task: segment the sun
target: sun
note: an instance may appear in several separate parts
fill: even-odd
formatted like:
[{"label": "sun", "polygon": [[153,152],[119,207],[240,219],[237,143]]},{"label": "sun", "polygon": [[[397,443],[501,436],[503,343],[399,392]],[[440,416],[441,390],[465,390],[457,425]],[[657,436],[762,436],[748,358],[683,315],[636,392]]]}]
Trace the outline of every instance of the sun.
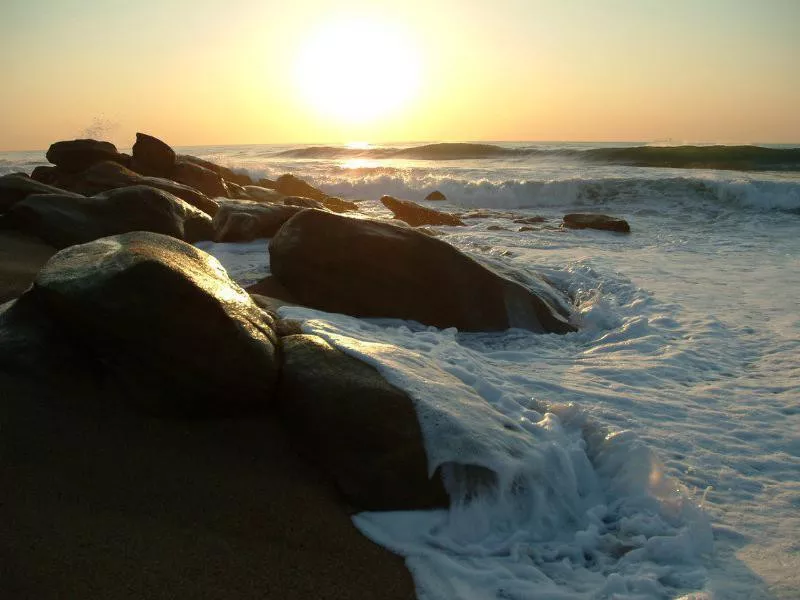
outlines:
[{"label": "sun", "polygon": [[367,19],[349,18],[325,23],[303,41],[297,55],[295,70],[296,85],[303,100],[318,113],[345,123],[369,123],[403,109],[418,92],[421,64],[414,43],[399,29],[389,24]]}]

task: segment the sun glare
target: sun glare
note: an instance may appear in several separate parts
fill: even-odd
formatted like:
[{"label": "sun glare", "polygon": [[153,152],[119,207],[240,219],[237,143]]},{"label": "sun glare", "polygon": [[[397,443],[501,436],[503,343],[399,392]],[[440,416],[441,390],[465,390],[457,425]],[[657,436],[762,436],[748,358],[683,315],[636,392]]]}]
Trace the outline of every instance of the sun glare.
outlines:
[{"label": "sun glare", "polygon": [[418,91],[420,77],[420,62],[413,44],[400,30],[388,24],[364,19],[348,19],[328,22],[307,38],[298,54],[295,71],[296,84],[304,100],[319,113],[346,123],[367,123],[389,115],[405,107]]}]

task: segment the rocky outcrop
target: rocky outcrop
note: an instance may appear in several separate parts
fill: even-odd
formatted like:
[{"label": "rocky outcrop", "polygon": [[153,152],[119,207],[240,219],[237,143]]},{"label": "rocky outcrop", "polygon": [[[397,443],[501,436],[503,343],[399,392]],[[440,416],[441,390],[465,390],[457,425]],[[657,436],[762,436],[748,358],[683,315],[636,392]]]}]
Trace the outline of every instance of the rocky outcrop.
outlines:
[{"label": "rocky outcrop", "polygon": [[16,302],[42,313],[44,320],[52,320],[81,354],[115,379],[131,405],[144,413],[165,416],[199,417],[261,411],[272,404],[279,360],[273,320],[253,303],[249,295],[231,280],[216,259],[179,240],[154,233],[135,232],[66,248],[51,258],[37,276],[33,287]]},{"label": "rocky outcrop", "polygon": [[175,165],[170,177],[174,180],[178,182],[191,187],[200,191],[211,198],[221,197],[225,198],[228,197],[228,191],[218,173],[191,162],[180,160]]},{"label": "rocky outcrop", "polygon": [[132,169],[140,174],[161,177],[169,177],[176,163],[176,154],[171,147],[159,139],[143,133],[137,133],[135,142],[132,151]]},{"label": "rocky outcrop", "polygon": [[80,194],[74,194],[59,188],[39,182],[23,174],[10,174],[0,177],[0,214],[3,214],[18,202],[33,194],[54,194],[71,195],[79,198]]},{"label": "rocky outcrop", "polygon": [[446,201],[446,196],[438,190],[435,190],[427,195],[424,200],[431,201]]},{"label": "rocky outcrop", "polygon": [[454,327],[469,331],[488,331],[519,327],[541,332],[564,333],[575,329],[550,304],[521,285],[504,278],[475,261],[447,243],[409,228],[386,223],[349,218],[322,211],[306,210],[287,221],[270,242],[271,272],[299,303],[322,310],[362,317],[389,317],[413,320],[441,328]]},{"label": "rocky outcrop", "polygon": [[563,221],[564,228],[579,229],[595,229],[626,233],[630,233],[630,225],[623,219],[617,218],[602,214],[588,213],[572,213],[564,216]]},{"label": "rocky outcrop", "polygon": [[81,172],[96,163],[109,160],[124,163],[129,160],[120,154],[112,143],[90,139],[79,139],[68,141],[60,141],[51,145],[46,154],[47,160],[66,172],[73,173]]},{"label": "rocky outcrop", "polygon": [[300,207],[258,203],[253,202],[228,200],[223,202],[213,221],[214,231],[214,240],[218,242],[242,242],[265,237],[273,237],[283,224],[296,214],[304,209]]},{"label": "rocky outcrop", "polygon": [[395,218],[403,221],[411,226],[430,225],[439,225],[464,226],[463,222],[459,217],[431,209],[420,205],[410,201],[399,200],[390,196],[382,196],[381,203],[393,213]]},{"label": "rocky outcrop", "polygon": [[171,194],[148,186],[134,186],[109,191],[89,198],[65,194],[34,194],[15,204],[8,213],[8,219],[17,229],[33,235],[58,248],[62,248],[75,244],[82,244],[103,237],[134,231],[148,231],[167,235],[191,242],[212,238],[211,217]]},{"label": "rocky outcrop", "polygon": [[142,185],[153,187],[167,192],[180,198],[189,204],[212,216],[217,212],[218,204],[199,191],[189,186],[164,178],[143,176],[117,163],[110,161],[105,161],[95,164],[80,174],[67,174],[57,177],[54,185],[88,196],[123,187]]},{"label": "rocky outcrop", "polygon": [[406,393],[392,386],[372,367],[339,351],[317,336],[291,335],[283,339],[284,360],[280,383],[280,406],[288,427],[292,430],[300,447],[331,476],[343,497],[358,510],[410,510],[448,506],[448,498],[439,475],[428,478],[428,463],[418,419],[412,401]]}]

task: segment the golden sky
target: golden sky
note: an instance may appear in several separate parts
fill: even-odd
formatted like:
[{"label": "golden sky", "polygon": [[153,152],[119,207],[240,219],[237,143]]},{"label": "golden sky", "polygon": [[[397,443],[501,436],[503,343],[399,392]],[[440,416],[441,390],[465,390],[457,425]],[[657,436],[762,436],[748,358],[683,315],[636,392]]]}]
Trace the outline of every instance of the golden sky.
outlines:
[{"label": "golden sky", "polygon": [[652,141],[745,143],[749,142],[800,143],[800,0],[407,0],[392,2],[377,0],[212,0],[4,0],[0,5],[0,48],[3,58],[0,110],[0,150],[44,149],[55,140],[89,136],[110,140],[129,148],[137,130],[151,133],[174,145],[470,140]]}]

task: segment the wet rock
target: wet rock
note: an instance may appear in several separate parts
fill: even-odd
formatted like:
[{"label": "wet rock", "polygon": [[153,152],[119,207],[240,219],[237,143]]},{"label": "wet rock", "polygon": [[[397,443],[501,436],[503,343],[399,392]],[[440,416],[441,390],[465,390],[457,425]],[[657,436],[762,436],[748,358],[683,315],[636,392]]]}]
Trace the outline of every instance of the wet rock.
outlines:
[{"label": "wet rock", "polygon": [[518,229],[518,232],[527,232],[536,231],[536,228],[529,226],[523,226]]},{"label": "wet rock", "polygon": [[57,250],[37,237],[14,230],[0,230],[0,305],[20,295],[30,286],[39,270]]},{"label": "wet rock", "polygon": [[280,407],[288,426],[305,452],[330,475],[344,498],[358,510],[413,510],[448,506],[448,498],[439,475],[428,478],[428,464],[421,432],[413,403],[406,393],[392,386],[372,367],[332,347],[320,337],[309,335],[291,335],[283,338],[284,360],[280,384]]},{"label": "wet rock", "polygon": [[225,201],[213,219],[214,233],[214,240],[218,242],[242,242],[265,237],[273,237],[283,224],[300,211],[305,209],[299,207],[241,201]]},{"label": "wet rock", "polygon": [[132,169],[140,174],[161,177],[169,177],[176,163],[176,154],[172,148],[158,138],[142,133],[137,133],[135,142],[132,151]]},{"label": "wet rock", "polygon": [[285,197],[284,195],[272,189],[256,186],[248,185],[243,188],[247,193],[251,197],[255,200],[262,202],[281,202]]},{"label": "wet rock", "polygon": [[445,201],[446,199],[445,195],[439,191],[435,190],[426,196],[424,200],[431,201]]},{"label": "wet rock", "polygon": [[16,203],[33,194],[59,194],[71,196],[80,197],[80,195],[71,193],[56,187],[39,182],[23,174],[8,174],[0,177],[0,214],[4,213]]},{"label": "wet rock", "polygon": [[390,196],[382,196],[381,203],[393,212],[395,218],[400,220],[412,226],[429,225],[439,225],[462,226],[464,225],[463,221],[456,216],[430,209],[410,201],[399,200]]},{"label": "wet rock", "polygon": [[274,183],[274,189],[287,196],[298,196],[310,198],[321,201],[330,196],[299,178],[291,174],[283,174]]},{"label": "wet rock", "polygon": [[288,196],[283,199],[283,204],[287,206],[292,206],[306,208],[312,208],[322,210],[326,210],[325,205],[321,202],[308,198],[296,196]]},{"label": "wet rock", "polygon": [[388,223],[345,217],[322,211],[306,210],[287,221],[270,242],[271,272],[299,303],[313,308],[361,317],[385,317],[407,319],[441,328],[454,327],[468,331],[490,331],[518,327],[539,331],[564,333],[574,329],[550,304],[521,285],[500,276],[445,242],[412,229]]},{"label": "wet rock", "polygon": [[134,231],[148,231],[163,234],[191,242],[210,238],[212,234],[211,217],[171,194],[148,186],[133,186],[109,191],[89,198],[67,194],[34,194],[15,204],[8,213],[8,219],[17,229],[38,237],[57,248],[86,243],[99,238]]},{"label": "wet rock", "polygon": [[508,228],[497,225],[491,225],[487,227],[487,231],[509,231],[509,229]]},{"label": "wet rock", "polygon": [[630,227],[627,221],[623,219],[617,218],[602,214],[588,213],[572,213],[564,216],[563,221],[563,226],[567,228],[578,229],[586,229],[586,228],[626,233],[630,233]]},{"label": "wet rock", "polygon": [[52,257],[37,276],[34,286],[18,301],[31,305],[58,324],[80,351],[110,373],[133,406],[148,414],[187,417],[226,415],[265,410],[272,402],[279,361],[273,320],[253,303],[249,295],[231,280],[216,259],[177,239],[152,233],[134,232],[70,247]]},{"label": "wet rock", "polygon": [[352,201],[345,200],[337,197],[326,197],[320,201],[326,209],[336,213],[341,213],[353,211],[358,211],[358,204]]},{"label": "wet rock", "polygon": [[115,162],[105,161],[96,164],[80,174],[70,174],[68,181],[59,177],[57,185],[78,193],[86,195],[91,195],[118,188],[141,185],[145,185],[165,191],[178,197],[193,206],[212,216],[217,212],[218,204],[199,191],[189,186],[167,179],[141,175]]},{"label": "wet rock", "polygon": [[86,169],[96,163],[109,160],[120,162],[126,162],[125,158],[119,154],[115,146],[109,142],[90,139],[78,139],[69,141],[60,141],[51,145],[46,154],[47,160],[67,172],[77,173]]},{"label": "wet rock", "polygon": [[217,164],[207,160],[190,155],[179,155],[180,162],[189,162],[209,170],[219,175],[223,180],[232,182],[242,186],[253,185],[252,179],[249,175],[235,172],[229,168]]},{"label": "wet rock", "polygon": [[228,197],[228,191],[223,182],[219,174],[202,166],[188,161],[180,160],[176,164],[169,178],[200,191],[207,196],[211,198],[221,197],[225,198]]}]

